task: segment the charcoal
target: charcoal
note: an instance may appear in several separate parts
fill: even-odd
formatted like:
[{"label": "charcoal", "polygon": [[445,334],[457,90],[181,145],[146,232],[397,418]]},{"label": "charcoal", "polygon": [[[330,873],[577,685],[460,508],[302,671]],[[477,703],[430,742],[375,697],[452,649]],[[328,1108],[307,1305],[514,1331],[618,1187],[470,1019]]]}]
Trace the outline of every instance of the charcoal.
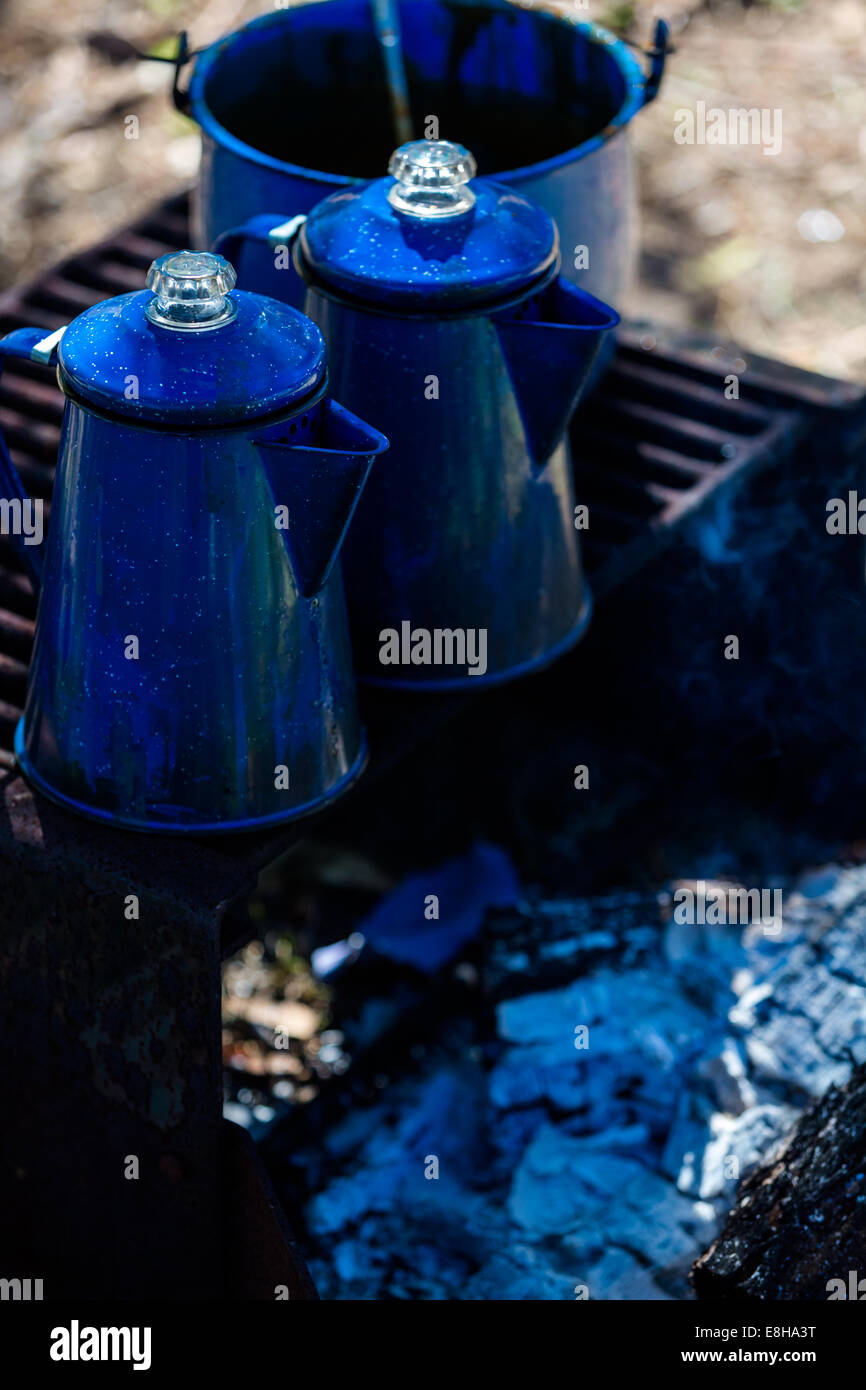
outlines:
[{"label": "charcoal", "polygon": [[600,1262],[589,1270],[585,1281],[590,1297],[616,1301],[628,1300],[661,1301],[670,1299],[672,1295],[665,1293],[649,1272],[632,1256],[620,1249],[611,1249],[605,1253]]},{"label": "charcoal", "polygon": [[[759,925],[712,927],[651,922],[672,895],[627,895],[532,905],[490,915],[479,970],[495,1033],[479,1048],[449,1020],[446,1052],[425,1054],[416,1074],[342,1121],[329,1135],[330,1168],[305,1208],[317,1279],[324,1297],[598,1300],[691,1298],[689,1271],[724,1225],[730,1208],[814,1097],[849,1080],[866,1037],[866,954],[848,946],[866,942],[865,874],[830,865],[785,889],[782,933],[768,936]],[[794,1215],[805,1233],[835,1224],[834,1208],[813,1203]],[[439,1179],[424,1179],[424,1157],[438,1156]],[[575,1027],[589,1026],[588,1048],[575,1047]],[[491,944],[492,921],[505,923],[502,940]],[[761,1261],[746,1251],[749,1271]],[[853,1262],[832,1273],[844,1279]]]},{"label": "charcoal", "polygon": [[565,1234],[590,1213],[595,1214],[600,1202],[609,1200],[616,1192],[641,1176],[644,1171],[639,1161],[593,1147],[587,1148],[581,1140],[565,1136],[552,1126],[545,1126],[534,1139],[516,1171],[509,1200],[509,1214],[515,1223],[536,1239],[551,1235]]},{"label": "charcoal", "polygon": [[741,1041],[728,1037],[721,1042],[717,1052],[706,1055],[697,1067],[698,1075],[706,1082],[714,1104],[719,1111],[737,1116],[756,1104],[756,1092],[747,1074],[747,1059]]},{"label": "charcoal", "polygon": [[534,991],[552,989],[609,962],[626,969],[657,952],[658,931],[662,908],[658,896],[623,892],[593,898],[538,902],[509,911],[490,912],[485,927],[483,986],[486,994],[496,1002],[525,992],[529,984]]},{"label": "charcoal", "polygon": [[[501,1038],[524,1045],[541,1044],[551,1049],[551,1060],[562,1060],[563,1056],[591,1058],[641,1051],[663,1067],[705,1031],[706,1017],[687,1001],[677,997],[668,980],[656,969],[617,970],[603,969],[588,978],[580,978],[564,990],[529,995],[503,1002],[497,1011],[498,1029]],[[582,1026],[589,1028],[588,1046],[584,1051],[575,1047],[575,1028]]]},{"label": "charcoal", "polygon": [[[597,1120],[606,1108],[615,1107],[610,1123],[646,1118],[652,1121],[674,1105],[675,1089],[670,1086],[670,1075],[683,1056],[695,1052],[705,1041],[709,1025],[707,1016],[671,989],[663,974],[642,969],[627,971],[602,970],[561,990],[506,1000],[498,1006],[497,1020],[500,1037],[514,1044],[493,1070],[490,1083],[491,1100],[500,1110],[547,1101],[565,1113],[593,1107]],[[576,1028],[588,1027],[587,1048],[577,1048]],[[624,1096],[640,1096],[627,1114],[618,1103]]]},{"label": "charcoal", "polygon": [[[716,1226],[713,1209],[680,1194],[669,1180],[647,1168],[644,1162],[605,1146],[603,1134],[589,1139],[572,1139],[551,1125],[540,1130],[527,1150],[515,1174],[508,1205],[512,1221],[537,1243],[558,1236],[562,1252],[578,1277],[586,1277],[591,1297],[606,1299],[620,1296],[611,1287],[623,1278],[623,1263],[605,1264],[605,1253],[615,1249],[622,1254],[637,1255],[650,1283],[654,1275],[679,1279],[685,1289],[685,1274],[702,1240]],[[659,1293],[630,1296],[663,1296]]]},{"label": "charcoal", "polygon": [[735,1116],[714,1112],[707,1104],[699,1118],[695,1113],[695,1097],[686,1093],[686,1115],[678,1117],[670,1133],[664,1155],[664,1167],[673,1176],[680,1191],[708,1201],[722,1197],[732,1201],[739,1180],[753,1169],[777,1140],[789,1129],[799,1112],[788,1105],[758,1104]]},{"label": "charcoal", "polygon": [[758,1026],[746,1037],[745,1044],[754,1073],[763,1080],[788,1085],[812,1097],[820,1095],[831,1085],[844,1081],[851,1068],[846,1061],[828,1056],[818,1045],[815,1027],[808,1019],[779,1012],[764,1024]]},{"label": "charcoal", "polygon": [[515,1246],[506,1252],[497,1252],[469,1281],[461,1294],[462,1298],[474,1300],[536,1301],[559,1301],[575,1299],[576,1280],[570,1275],[557,1271],[543,1254],[529,1247]]}]

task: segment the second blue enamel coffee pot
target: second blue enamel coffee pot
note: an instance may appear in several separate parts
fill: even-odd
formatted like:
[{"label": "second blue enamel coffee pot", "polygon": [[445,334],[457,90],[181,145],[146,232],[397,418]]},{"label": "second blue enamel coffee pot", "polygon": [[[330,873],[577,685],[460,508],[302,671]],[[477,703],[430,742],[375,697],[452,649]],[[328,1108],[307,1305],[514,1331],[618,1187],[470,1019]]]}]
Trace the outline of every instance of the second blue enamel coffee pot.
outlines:
[{"label": "second blue enamel coffee pot", "polygon": [[619,319],[614,310],[561,278],[557,230],[544,210],[512,189],[474,177],[475,162],[463,146],[426,139],[403,146],[391,157],[389,177],[333,194],[289,227],[263,215],[222,238],[219,245],[237,247],[241,239],[269,240],[276,253],[294,231],[294,265],[306,284],[305,309],[326,338],[334,389],[351,407],[376,421],[388,436],[392,452],[364,492],[344,554],[356,668],[365,680],[411,689],[469,687],[505,680],[547,663],[578,640],[589,618],[590,598],[582,573],[572,467],[566,430],[605,334]]}]

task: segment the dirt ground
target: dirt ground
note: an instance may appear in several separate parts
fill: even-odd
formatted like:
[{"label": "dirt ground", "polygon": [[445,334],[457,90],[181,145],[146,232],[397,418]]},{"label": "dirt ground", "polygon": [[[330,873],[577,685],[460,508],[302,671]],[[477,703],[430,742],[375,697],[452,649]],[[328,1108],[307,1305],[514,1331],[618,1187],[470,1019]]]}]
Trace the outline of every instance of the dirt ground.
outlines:
[{"label": "dirt ground", "polygon": [[[579,12],[641,42],[648,40],[656,13],[671,21],[676,46],[659,99],[633,125],[641,188],[643,254],[640,278],[626,307],[631,314],[704,329],[711,335],[830,375],[866,376],[866,256],[866,182],[862,174],[866,140],[866,0],[633,0],[587,0]],[[164,65],[124,61],[110,34],[149,52],[187,27],[193,46],[203,46],[269,7],[235,0],[6,0],[0,9],[0,285],[7,285],[100,238],[194,178],[198,155],[196,127],[173,111],[168,95],[170,69]],[[701,102],[708,108],[757,107],[782,113],[779,153],[768,156],[760,144],[682,144],[674,138],[685,111]],[[129,115],[138,117],[138,139],[127,139]]]}]

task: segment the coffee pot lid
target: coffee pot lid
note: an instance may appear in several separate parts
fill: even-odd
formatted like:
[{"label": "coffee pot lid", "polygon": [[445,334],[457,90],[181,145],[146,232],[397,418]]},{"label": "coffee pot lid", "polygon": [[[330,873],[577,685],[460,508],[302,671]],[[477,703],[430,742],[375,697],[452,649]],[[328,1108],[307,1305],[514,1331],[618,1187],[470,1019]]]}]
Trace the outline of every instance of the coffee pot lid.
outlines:
[{"label": "coffee pot lid", "polygon": [[309,214],[299,234],[299,264],[308,277],[356,299],[417,312],[469,309],[507,298],[546,281],[560,262],[556,227],[542,208],[513,189],[482,179],[474,180],[476,162],[465,147],[448,141],[419,140],[396,149],[388,165],[391,177],[333,194],[318,204]]},{"label": "coffee pot lid", "polygon": [[206,252],[180,251],[161,256],[149,268],[145,290],[110,299],[88,309],[70,324],[59,343],[58,361],[61,384],[70,395],[107,412],[150,423],[181,428],[231,424],[283,411],[299,404],[326,380],[325,343],[318,328],[295,308],[261,296],[234,290],[236,273],[225,258]]}]

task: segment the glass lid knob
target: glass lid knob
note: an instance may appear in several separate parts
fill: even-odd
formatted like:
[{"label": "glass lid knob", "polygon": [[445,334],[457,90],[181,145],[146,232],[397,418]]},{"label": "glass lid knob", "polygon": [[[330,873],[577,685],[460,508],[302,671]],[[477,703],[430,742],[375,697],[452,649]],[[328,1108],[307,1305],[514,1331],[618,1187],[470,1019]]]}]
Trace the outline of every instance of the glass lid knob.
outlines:
[{"label": "glass lid knob", "polygon": [[414,216],[440,218],[467,212],[475,204],[475,195],[468,185],[476,172],[476,163],[470,152],[458,144],[446,141],[419,140],[402,145],[391,155],[388,170],[395,180],[387,195],[389,203],[397,210]]},{"label": "glass lid knob", "polygon": [[231,321],[237,313],[237,305],[226,296],[236,283],[235,271],[228,261],[216,254],[186,250],[163,255],[152,263],[147,273],[146,286],[154,291],[154,298],[145,305],[145,314],[152,323],[173,329],[198,330],[216,327]]}]

